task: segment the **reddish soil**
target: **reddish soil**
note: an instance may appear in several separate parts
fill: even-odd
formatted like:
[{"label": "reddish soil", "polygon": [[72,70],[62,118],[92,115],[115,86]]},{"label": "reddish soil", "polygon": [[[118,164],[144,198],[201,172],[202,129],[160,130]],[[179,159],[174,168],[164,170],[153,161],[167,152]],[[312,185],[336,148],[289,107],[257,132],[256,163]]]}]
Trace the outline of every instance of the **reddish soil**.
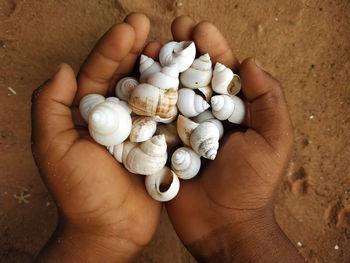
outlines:
[{"label": "reddish soil", "polygon": [[[120,22],[129,11],[142,11],[150,17],[153,27],[150,40],[168,41],[171,37],[169,24],[177,15],[186,14],[193,16],[197,21],[206,20],[214,22],[226,36],[237,57],[255,56],[283,84],[295,130],[295,149],[292,161],[282,183],[275,208],[277,220],[282,228],[301,253],[309,262],[350,262],[350,256],[350,41],[350,1],[284,0],[249,1],[237,0],[208,1],[189,0],[167,1],[146,0],[95,1],[75,0],[58,1],[54,0],[39,1],[33,0],[0,0],[0,238],[0,262],[31,262],[55,228],[57,212],[51,197],[42,183],[32,158],[30,148],[30,98],[32,91],[53,73],[57,65],[64,61],[72,65],[76,71],[97,40],[112,24]],[[165,213],[153,242],[138,257],[137,262],[194,262],[178,240]],[[17,93],[11,93],[9,86]]]}]

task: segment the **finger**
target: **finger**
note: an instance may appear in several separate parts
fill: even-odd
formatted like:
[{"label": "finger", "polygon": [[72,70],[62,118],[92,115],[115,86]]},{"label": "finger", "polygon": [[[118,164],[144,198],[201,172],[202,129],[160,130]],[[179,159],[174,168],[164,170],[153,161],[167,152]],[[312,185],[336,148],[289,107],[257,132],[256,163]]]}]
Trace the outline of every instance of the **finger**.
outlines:
[{"label": "finger", "polygon": [[230,68],[236,72],[238,71],[239,63],[238,59],[233,55],[232,51],[225,38],[217,28],[212,23],[208,22],[200,22],[193,30],[192,36],[195,43],[197,47],[201,54],[209,53],[210,56],[213,63],[219,62]]},{"label": "finger", "polygon": [[134,45],[135,39],[135,32],[132,26],[126,23],[122,23],[112,27],[99,41],[92,51],[87,59],[82,66],[78,75],[78,82],[79,88],[75,100],[75,105],[77,105],[82,97],[88,94],[93,93],[104,95],[106,95],[111,80],[122,61],[128,54]]},{"label": "finger", "polygon": [[254,129],[266,139],[275,149],[280,148],[280,146],[287,146],[292,144],[292,132],[291,123],[288,112],[287,106],[282,89],[278,81],[277,81],[262,69],[261,64],[252,58],[245,59],[239,69],[242,83],[242,90],[245,97],[249,103],[249,121],[248,126]]},{"label": "finger", "polygon": [[171,26],[171,30],[173,37],[175,41],[181,41],[192,40],[192,32],[196,25],[196,22],[190,17],[185,15],[177,17],[172,23]]},{"label": "finger", "polygon": [[34,91],[32,98],[32,130],[33,152],[40,155],[48,153],[48,149],[52,144],[53,140],[59,142],[59,147],[56,147],[57,152],[55,157],[59,158],[58,154],[63,154],[79,136],[74,128],[74,124],[72,120],[72,114],[70,108],[73,102],[77,89],[77,85],[74,72],[69,65],[62,64],[58,71],[50,81],[43,86]]},{"label": "finger", "polygon": [[160,42],[156,41],[152,41],[147,44],[142,52],[142,54],[146,55],[147,56],[153,58],[151,59],[158,60],[159,58],[159,53],[162,46]]},{"label": "finger", "polygon": [[111,82],[112,87],[118,80],[126,75],[131,73],[134,67],[135,63],[145,44],[150,30],[150,22],[147,16],[141,13],[131,13],[125,18],[125,22],[132,26],[135,32],[135,40],[133,46],[130,51],[128,55],[121,61],[120,65],[116,71]]}]

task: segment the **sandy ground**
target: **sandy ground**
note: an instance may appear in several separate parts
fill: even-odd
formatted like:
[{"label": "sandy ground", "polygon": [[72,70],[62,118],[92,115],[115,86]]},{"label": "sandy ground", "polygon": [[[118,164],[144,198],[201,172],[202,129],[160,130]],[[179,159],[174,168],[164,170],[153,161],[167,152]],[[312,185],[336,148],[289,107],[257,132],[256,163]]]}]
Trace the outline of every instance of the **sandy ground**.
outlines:
[{"label": "sandy ground", "polygon": [[[30,98],[32,91],[53,73],[60,62],[67,62],[77,69],[96,41],[112,24],[120,22],[129,11],[142,11],[151,17],[153,29],[149,40],[157,39],[165,42],[171,38],[169,27],[172,19],[181,14],[189,14],[197,20],[208,20],[213,22],[223,31],[236,55],[241,59],[247,56],[256,56],[271,73],[283,83],[295,130],[295,149],[293,158],[280,189],[275,211],[279,224],[301,253],[311,262],[349,262],[350,258],[350,68],[350,2],[342,0],[322,1],[313,0],[221,1],[180,0],[176,1],[130,0],[111,1],[103,0],[48,0],[44,1],[28,0],[0,0],[0,232],[0,262],[31,262],[52,232],[56,223],[56,207],[41,181],[31,156],[30,147]],[[194,262],[178,240],[165,214],[153,242],[138,257],[137,262]],[[9,86],[17,93],[11,93]]]}]

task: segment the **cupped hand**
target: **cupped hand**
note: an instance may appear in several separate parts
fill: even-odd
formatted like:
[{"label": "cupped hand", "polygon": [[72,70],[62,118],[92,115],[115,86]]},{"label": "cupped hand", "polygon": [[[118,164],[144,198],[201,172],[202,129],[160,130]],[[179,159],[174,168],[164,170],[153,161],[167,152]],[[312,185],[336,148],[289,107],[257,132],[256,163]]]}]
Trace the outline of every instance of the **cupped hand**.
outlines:
[{"label": "cupped hand", "polygon": [[[78,112],[78,103],[83,96],[90,93],[111,94],[112,84],[121,77],[130,74],[144,45],[151,26],[148,18],[141,14],[130,14],[123,23],[112,27],[100,40],[82,66],[76,79],[73,70],[67,65],[63,64],[52,78],[34,92],[32,100],[32,151],[41,175],[56,202],[59,212],[59,225],[55,233],[39,256],[39,261],[60,262],[92,262],[121,262],[130,258],[149,242],[157,227],[162,205],[148,196],[144,186],[144,177],[130,173],[110,155],[106,149],[91,140]],[[149,44],[144,51],[150,57],[154,57],[154,44]]]},{"label": "cupped hand", "polygon": [[[240,64],[234,56],[225,39],[214,25],[208,22],[195,23],[190,17],[182,16],[173,21],[172,32],[175,41],[193,40],[201,54],[209,53],[213,63],[220,62],[240,74],[242,85],[242,91],[247,108],[247,116],[245,121],[246,131],[229,132],[220,142],[220,147],[216,159],[206,163],[197,177],[188,181],[181,181],[180,190],[176,198],[166,204],[167,211],[177,233],[189,250],[202,262],[240,262],[237,255],[242,254],[244,250],[254,256],[254,259],[246,257],[241,262],[264,262],[259,260],[255,261],[255,257],[262,257],[256,247],[255,241],[260,241],[266,247],[270,239],[263,236],[278,236],[279,244],[285,244],[294,253],[287,240],[281,233],[274,219],[273,212],[273,199],[285,168],[288,162],[293,140],[292,128],[285,100],[280,84],[265,71],[258,61],[250,58],[245,60]],[[266,262],[275,262],[271,257]]]}]

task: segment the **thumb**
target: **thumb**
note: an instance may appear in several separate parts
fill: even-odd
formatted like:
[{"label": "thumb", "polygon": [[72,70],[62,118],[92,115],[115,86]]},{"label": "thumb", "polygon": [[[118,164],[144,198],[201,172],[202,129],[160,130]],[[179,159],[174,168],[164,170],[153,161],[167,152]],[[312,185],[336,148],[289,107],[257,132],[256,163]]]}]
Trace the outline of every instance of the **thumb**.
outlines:
[{"label": "thumb", "polygon": [[78,134],[74,128],[70,106],[71,106],[77,90],[77,85],[75,75],[71,67],[66,64],[62,64],[52,78],[45,83],[45,84],[34,91],[32,97],[32,109],[31,113],[32,119],[32,148],[34,155],[46,155],[46,154],[50,148],[50,155],[49,157],[60,158],[69,146],[78,138]]},{"label": "thumb", "polygon": [[291,122],[289,117],[287,105],[285,99],[280,83],[262,68],[261,64],[255,59],[249,58],[244,60],[239,69],[242,85],[242,90],[245,97],[249,103],[249,110],[248,126],[253,129],[258,133],[276,150],[284,149],[289,150],[292,144],[293,138]]}]

